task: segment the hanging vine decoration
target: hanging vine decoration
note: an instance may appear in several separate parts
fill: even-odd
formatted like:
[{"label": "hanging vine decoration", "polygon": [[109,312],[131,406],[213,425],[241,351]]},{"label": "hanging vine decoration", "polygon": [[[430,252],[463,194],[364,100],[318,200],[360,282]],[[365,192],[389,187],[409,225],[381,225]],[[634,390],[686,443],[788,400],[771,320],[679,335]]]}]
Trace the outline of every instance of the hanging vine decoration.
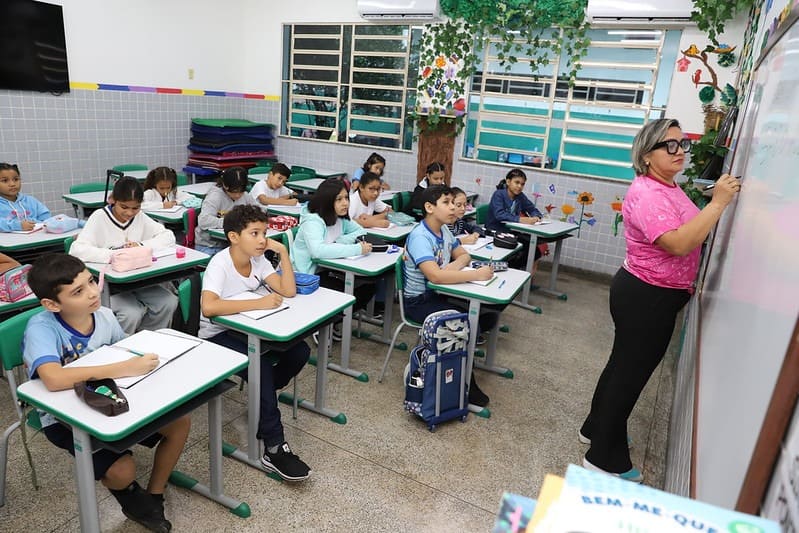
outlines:
[{"label": "hanging vine decoration", "polygon": [[[465,95],[470,79],[482,62],[474,51],[478,46],[491,46],[501,67],[508,71],[523,58],[529,62],[531,75],[535,80],[558,57],[565,56],[568,72],[560,77],[573,84],[580,67],[580,60],[586,55],[590,41],[586,35],[588,26],[585,21],[586,0],[440,0],[442,10],[451,20],[441,24],[426,25],[422,41],[422,50],[420,54],[419,91],[428,95],[432,104],[425,109],[421,105],[412,116],[416,122],[425,117],[427,129],[435,130],[440,122],[454,123],[456,134],[461,131],[465,123],[466,102],[457,98]],[[454,58],[460,68],[448,73],[448,65],[441,63]]]},{"label": "hanging vine decoration", "polygon": [[737,93],[733,87],[728,83],[723,90],[719,85],[718,77],[715,71],[708,61],[708,54],[713,53],[718,54],[720,58],[730,56],[735,49],[735,46],[721,45],[717,46],[709,45],[701,52],[695,44],[691,44],[688,49],[682,51],[683,59],[689,57],[699,60],[707,71],[710,77],[709,81],[702,81],[702,69],[696,69],[692,76],[692,80],[696,86],[702,85],[706,86],[699,93],[699,97],[701,102],[706,105],[712,103],[716,96],[716,93],[719,93],[722,105],[727,106],[735,105],[737,101]]}]

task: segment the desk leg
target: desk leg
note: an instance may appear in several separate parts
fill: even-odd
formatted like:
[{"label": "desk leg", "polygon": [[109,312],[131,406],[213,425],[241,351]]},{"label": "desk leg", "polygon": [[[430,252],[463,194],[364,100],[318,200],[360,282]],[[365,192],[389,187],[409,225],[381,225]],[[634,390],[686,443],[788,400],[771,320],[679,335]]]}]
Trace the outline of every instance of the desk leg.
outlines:
[{"label": "desk leg", "polygon": [[[542,312],[541,308],[529,304],[529,297],[532,281],[532,277],[527,280],[523,286],[521,300],[515,299],[510,303],[539,314]],[[527,256],[526,265],[526,272],[532,272],[537,244],[537,236],[533,234],[530,234],[530,243]]]},{"label": "desk leg", "polygon": [[[469,303],[468,318],[470,330],[467,351],[467,373],[464,379],[470,379],[473,369],[475,348],[479,327],[479,317],[481,304],[478,300],[470,299]],[[486,418],[490,418],[490,411],[486,408],[470,404],[468,405],[469,411],[475,413],[479,416]]]},{"label": "desk leg", "polygon": [[567,295],[565,293],[557,291],[556,287],[560,256],[564,239],[556,241],[548,288],[539,288],[537,291],[555,297],[562,300],[567,300]]},{"label": "desk leg", "polygon": [[100,296],[101,300],[101,304],[105,307],[111,308],[110,293],[110,288],[108,280],[104,280]]},{"label": "desk leg", "polygon": [[223,452],[222,435],[222,405],[221,396],[216,396],[208,402],[209,459],[210,488],[201,484],[189,476],[178,471],[173,471],[169,479],[171,483],[188,489],[229,508],[233,514],[243,518],[249,517],[251,513],[250,508],[247,503],[236,500],[223,494],[223,477],[222,456]]},{"label": "desk leg", "polygon": [[496,325],[490,332],[486,349],[485,362],[474,361],[474,367],[482,370],[498,374],[503,377],[511,379],[514,375],[512,370],[504,367],[499,367],[494,364],[496,356],[496,346],[498,338],[499,324],[499,319]]},{"label": "desk leg", "polygon": [[[303,399],[298,402],[299,407],[303,408],[328,417],[334,422],[341,424],[346,424],[347,420],[346,415],[342,412],[326,407],[326,395],[327,369],[332,366],[328,364],[329,352],[329,342],[330,330],[332,326],[329,324],[322,327],[319,331],[319,342],[317,350],[316,378],[314,402]],[[294,397],[288,393],[281,393],[281,400],[287,403],[291,403]]]},{"label": "desk leg", "polygon": [[92,457],[92,447],[89,435],[84,431],[73,426],[73,439],[75,450],[75,476],[77,485],[79,504],[79,515],[82,533],[99,533],[100,529]]},{"label": "desk leg", "polygon": [[[348,306],[344,312],[344,317],[342,329],[341,354],[341,364],[328,363],[328,368],[332,370],[354,378],[363,382],[368,382],[368,374],[349,368],[352,333],[352,326],[353,306]],[[345,293],[349,295],[354,295],[355,274],[351,272],[345,272]],[[320,363],[318,361],[317,368]]]}]

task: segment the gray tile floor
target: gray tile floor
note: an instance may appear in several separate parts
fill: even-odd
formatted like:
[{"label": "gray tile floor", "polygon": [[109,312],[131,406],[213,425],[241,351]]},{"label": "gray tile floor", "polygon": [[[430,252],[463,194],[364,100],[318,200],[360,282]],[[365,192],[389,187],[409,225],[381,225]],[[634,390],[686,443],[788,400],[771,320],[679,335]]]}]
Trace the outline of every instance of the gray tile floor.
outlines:
[{"label": "gray tile floor", "polygon": [[[594,384],[610,350],[613,330],[607,307],[607,279],[598,280],[565,271],[560,277],[559,286],[568,293],[568,302],[533,294],[530,300],[544,308],[541,316],[511,305],[501,317],[512,331],[500,335],[498,360],[515,371],[514,380],[478,372],[478,381],[490,398],[491,419],[470,416],[466,423],[450,422],[431,434],[420,420],[402,411],[402,372],[408,352],[395,351],[384,383],[376,383],[386,347],[368,341],[353,339],[352,367],[368,372],[371,379],[366,384],[336,373],[329,373],[329,404],[344,411],[349,421],[342,426],[304,410],[293,421],[289,406],[281,406],[287,437],[293,449],[314,468],[310,479],[300,484],[280,483],[233,460],[224,460],[225,492],[249,503],[253,515],[245,520],[193,493],[171,486],[167,490],[166,513],[177,531],[489,531],[503,491],[535,496],[547,472],[563,473],[568,463],[580,462],[586,447],[578,442],[575,434],[587,410]],[[77,505],[70,456],[52,447],[41,434],[30,438],[32,455],[38,466],[40,490],[34,491],[18,433],[11,440],[6,506],[0,509],[0,531],[78,531]],[[662,487],[674,357],[670,356],[654,375],[632,415],[630,424],[633,464],[643,469],[647,484]],[[207,481],[207,441],[206,410],[194,412],[192,433],[178,468],[203,481]],[[246,446],[246,393],[235,389],[226,394],[224,401],[225,441]],[[103,531],[143,531],[139,526],[125,519],[109,492],[96,485]],[[0,426],[6,427],[13,418],[8,388],[4,382],[0,386]],[[135,448],[141,483],[146,482],[151,456],[149,449]],[[315,368],[305,368],[299,380],[301,394],[312,395]],[[415,333],[406,329],[400,338],[413,346]]]}]

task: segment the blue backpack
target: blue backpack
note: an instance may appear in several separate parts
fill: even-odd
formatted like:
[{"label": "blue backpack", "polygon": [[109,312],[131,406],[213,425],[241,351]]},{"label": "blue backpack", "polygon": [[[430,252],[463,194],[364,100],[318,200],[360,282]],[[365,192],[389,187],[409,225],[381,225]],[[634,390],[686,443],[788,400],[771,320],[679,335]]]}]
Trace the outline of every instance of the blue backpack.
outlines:
[{"label": "blue backpack", "polygon": [[428,428],[433,432],[439,423],[458,418],[465,422],[468,412],[468,390],[469,376],[466,375],[467,347],[469,336],[468,314],[454,310],[444,310],[430,314],[425,320],[421,332],[421,343],[411,351],[409,364],[406,368],[405,380],[406,394],[404,405],[406,410],[419,416],[428,424]]}]

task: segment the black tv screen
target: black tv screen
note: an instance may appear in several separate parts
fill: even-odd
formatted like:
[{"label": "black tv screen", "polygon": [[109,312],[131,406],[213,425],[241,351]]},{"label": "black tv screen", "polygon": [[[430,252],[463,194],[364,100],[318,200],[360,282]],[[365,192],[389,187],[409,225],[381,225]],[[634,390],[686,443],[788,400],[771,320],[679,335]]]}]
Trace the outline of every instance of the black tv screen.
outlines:
[{"label": "black tv screen", "polygon": [[69,80],[63,14],[61,6],[30,0],[0,0],[0,88],[48,92],[69,92]]}]

